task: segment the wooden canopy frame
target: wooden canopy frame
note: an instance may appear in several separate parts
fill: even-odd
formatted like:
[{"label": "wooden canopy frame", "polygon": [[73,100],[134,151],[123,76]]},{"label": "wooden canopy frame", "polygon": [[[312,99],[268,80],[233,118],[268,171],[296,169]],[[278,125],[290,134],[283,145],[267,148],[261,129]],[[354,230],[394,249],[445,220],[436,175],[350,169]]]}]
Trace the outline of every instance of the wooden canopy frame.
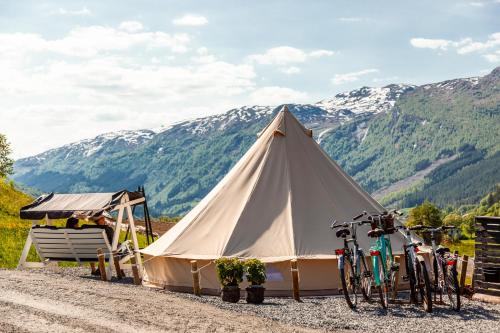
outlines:
[{"label": "wooden canopy frame", "polygon": [[[111,245],[111,251],[117,251],[121,228],[125,217],[126,216],[128,220],[134,253],[126,256],[120,260],[118,266],[122,269],[127,269],[131,268],[131,265],[126,263],[133,255],[138,268],[139,273],[142,277],[143,272],[142,259],[140,254],[136,228],[133,214],[132,207],[141,204],[145,204],[146,200],[144,196],[136,199],[130,200],[129,194],[126,191],[121,197],[119,203],[109,210],[110,212],[117,211],[118,213],[118,217],[115,225],[113,239]],[[27,257],[33,241],[31,230],[27,237],[17,268],[41,268],[46,267],[51,264],[57,264],[57,260],[53,260],[42,262],[27,262]],[[113,255],[109,255],[109,263],[108,268],[109,274],[106,274],[107,278],[111,279],[113,267],[116,271]],[[52,226],[52,221],[46,214],[45,218],[47,225]],[[37,225],[37,220],[32,220],[32,226]]]}]

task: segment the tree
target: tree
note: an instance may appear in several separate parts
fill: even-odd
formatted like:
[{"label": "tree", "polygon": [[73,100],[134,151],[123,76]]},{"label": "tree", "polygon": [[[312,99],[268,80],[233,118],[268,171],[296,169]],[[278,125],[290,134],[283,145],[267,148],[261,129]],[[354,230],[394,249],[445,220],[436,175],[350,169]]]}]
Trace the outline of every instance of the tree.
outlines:
[{"label": "tree", "polygon": [[0,178],[6,177],[7,175],[12,174],[13,170],[13,164],[14,162],[9,156],[11,152],[10,145],[4,135],[0,133]]},{"label": "tree", "polygon": [[410,210],[407,224],[410,226],[419,225],[423,225],[427,226],[438,227],[442,225],[441,210],[433,204],[426,200],[423,204],[414,208]]},{"label": "tree", "polygon": [[462,216],[458,214],[454,213],[452,213],[447,215],[446,215],[443,220],[443,225],[447,225],[450,226],[450,225],[460,228],[461,224],[464,222]]}]

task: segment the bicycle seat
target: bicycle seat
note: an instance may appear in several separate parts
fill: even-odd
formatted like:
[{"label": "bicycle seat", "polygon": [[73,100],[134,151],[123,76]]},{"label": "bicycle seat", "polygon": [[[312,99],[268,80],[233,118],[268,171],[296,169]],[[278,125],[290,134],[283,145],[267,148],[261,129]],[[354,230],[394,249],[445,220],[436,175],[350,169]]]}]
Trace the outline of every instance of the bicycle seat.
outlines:
[{"label": "bicycle seat", "polygon": [[442,247],[440,246],[436,251],[436,253],[441,254],[441,255],[447,252],[450,252],[450,249],[447,247]]},{"label": "bicycle seat", "polygon": [[371,230],[366,234],[370,237],[374,237],[373,238],[379,237],[384,234],[384,231],[381,229],[377,228],[373,230]]},{"label": "bicycle seat", "polygon": [[346,228],[342,228],[344,229],[340,229],[336,232],[336,236],[339,237],[344,238],[348,236],[346,235],[350,235],[350,230]]}]

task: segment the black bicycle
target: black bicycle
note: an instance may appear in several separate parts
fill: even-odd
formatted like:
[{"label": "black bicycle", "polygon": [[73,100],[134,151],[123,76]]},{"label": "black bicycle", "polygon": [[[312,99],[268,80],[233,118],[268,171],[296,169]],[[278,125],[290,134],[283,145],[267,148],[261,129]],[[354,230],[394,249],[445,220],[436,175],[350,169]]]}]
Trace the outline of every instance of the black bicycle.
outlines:
[{"label": "black bicycle", "polygon": [[457,253],[452,254],[449,248],[436,245],[436,235],[454,229],[454,226],[445,226],[434,228],[427,226],[418,225],[411,228],[414,230],[424,230],[430,233],[431,239],[433,260],[432,258],[434,278],[433,284],[434,294],[434,301],[436,301],[436,295],[440,294],[440,300],[442,300],[443,294],[447,295],[452,309],[456,311],[460,311],[460,293],[457,268],[458,257]]},{"label": "black bicycle", "polygon": [[[331,226],[331,229],[337,229],[336,236],[343,239],[343,248],[336,249],[335,253],[338,257],[338,267],[344,296],[348,305],[353,310],[357,304],[357,295],[360,291],[366,301],[370,301],[371,297],[371,289],[373,282],[373,276],[367,265],[364,253],[357,242],[356,233],[357,226],[370,222],[363,221],[345,222],[338,224],[336,220]],[[356,217],[355,220],[360,217]],[[350,235],[350,238],[346,238]]]},{"label": "black bicycle", "polygon": [[430,279],[427,270],[423,257],[418,254],[418,246],[422,245],[422,243],[413,241],[410,230],[419,230],[414,227],[395,226],[402,233],[405,238],[404,251],[405,256],[406,274],[402,279],[409,280],[410,288],[410,299],[413,304],[422,304],[425,311],[430,313],[432,310],[432,295]]}]

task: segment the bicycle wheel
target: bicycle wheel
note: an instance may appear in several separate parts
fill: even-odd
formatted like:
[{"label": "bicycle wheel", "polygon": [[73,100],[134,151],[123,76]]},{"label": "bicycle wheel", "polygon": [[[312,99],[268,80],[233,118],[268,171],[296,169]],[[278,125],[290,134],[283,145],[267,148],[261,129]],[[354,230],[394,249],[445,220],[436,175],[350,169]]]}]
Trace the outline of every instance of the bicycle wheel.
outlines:
[{"label": "bicycle wheel", "polygon": [[356,308],[357,302],[357,297],[356,292],[355,277],[353,268],[350,257],[345,256],[338,259],[343,261],[343,266],[340,267],[340,277],[344,296],[348,305],[352,309]]},{"label": "bicycle wheel", "polygon": [[406,249],[405,254],[406,273],[409,280],[410,288],[410,303],[418,304],[417,287],[416,289],[417,282],[416,282],[414,266],[411,260],[411,258],[408,254],[408,250],[407,251]]},{"label": "bicycle wheel", "polygon": [[363,254],[361,252],[360,260],[361,260],[360,264],[361,272],[360,280],[361,284],[361,290],[363,297],[367,302],[371,301],[372,290],[373,278],[371,272],[370,272],[366,263],[366,260]]},{"label": "bicycle wheel", "polygon": [[454,265],[447,265],[445,280],[445,284],[446,292],[450,301],[450,304],[453,310],[458,311],[460,310],[460,291],[458,281],[456,266]]},{"label": "bicycle wheel", "polygon": [[423,307],[426,312],[432,312],[432,303],[431,288],[430,281],[425,263],[426,262],[421,262],[416,258],[415,266],[416,268],[416,280],[418,283],[419,294]]},{"label": "bicycle wheel", "polygon": [[385,271],[384,269],[381,255],[377,256],[379,257],[374,258],[375,260],[376,258],[374,267],[377,266],[377,267],[378,268],[374,269],[374,272],[378,273],[380,283],[377,287],[377,288],[379,295],[382,308],[386,309],[388,308],[389,290],[388,286],[385,279]]}]

